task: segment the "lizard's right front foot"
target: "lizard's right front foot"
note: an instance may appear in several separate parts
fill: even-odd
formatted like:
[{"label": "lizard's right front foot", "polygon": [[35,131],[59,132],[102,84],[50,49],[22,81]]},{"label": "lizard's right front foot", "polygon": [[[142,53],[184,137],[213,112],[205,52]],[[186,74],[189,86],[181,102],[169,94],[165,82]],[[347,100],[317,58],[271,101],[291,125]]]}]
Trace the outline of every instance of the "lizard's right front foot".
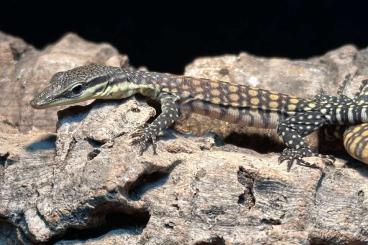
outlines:
[{"label": "lizard's right front foot", "polygon": [[147,128],[138,128],[132,133],[131,134],[132,139],[131,140],[129,143],[132,145],[139,145],[139,148],[138,153],[140,156],[142,155],[144,151],[146,151],[150,144],[151,142],[153,149],[153,153],[156,154],[157,154],[156,149],[156,137],[151,135],[147,130]]}]

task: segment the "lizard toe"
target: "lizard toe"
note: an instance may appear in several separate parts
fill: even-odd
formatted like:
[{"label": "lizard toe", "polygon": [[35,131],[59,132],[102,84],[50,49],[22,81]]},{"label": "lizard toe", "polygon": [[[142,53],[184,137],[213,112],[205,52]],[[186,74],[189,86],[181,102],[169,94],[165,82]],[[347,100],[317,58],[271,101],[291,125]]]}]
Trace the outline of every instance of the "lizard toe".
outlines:
[{"label": "lizard toe", "polygon": [[316,165],[308,162],[303,159],[303,157],[313,156],[313,154],[310,149],[306,148],[307,149],[298,149],[300,150],[286,148],[282,153],[279,158],[279,164],[286,162],[287,164],[287,171],[289,172],[292,166],[295,164],[302,166],[313,168],[320,168]]},{"label": "lizard toe", "polygon": [[139,145],[138,155],[139,153],[140,157],[148,148],[151,143],[152,145],[154,154],[157,154],[156,148],[157,150],[156,142],[156,138],[157,137],[153,136],[143,128],[140,128],[131,133],[131,139],[129,143],[132,145]]}]

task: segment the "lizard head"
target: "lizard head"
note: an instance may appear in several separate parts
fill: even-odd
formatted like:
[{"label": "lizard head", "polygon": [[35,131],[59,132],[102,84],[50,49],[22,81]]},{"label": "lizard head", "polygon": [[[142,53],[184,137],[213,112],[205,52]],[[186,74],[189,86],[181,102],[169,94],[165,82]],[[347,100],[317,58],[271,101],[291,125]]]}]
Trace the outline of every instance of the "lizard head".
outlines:
[{"label": "lizard head", "polygon": [[69,70],[57,73],[50,79],[50,85],[33,98],[33,99],[30,103],[33,108],[40,109],[60,105],[65,105],[97,98],[104,91],[107,86],[112,74],[122,70],[117,67],[113,67],[95,64],[91,64],[89,65],[82,66]]}]

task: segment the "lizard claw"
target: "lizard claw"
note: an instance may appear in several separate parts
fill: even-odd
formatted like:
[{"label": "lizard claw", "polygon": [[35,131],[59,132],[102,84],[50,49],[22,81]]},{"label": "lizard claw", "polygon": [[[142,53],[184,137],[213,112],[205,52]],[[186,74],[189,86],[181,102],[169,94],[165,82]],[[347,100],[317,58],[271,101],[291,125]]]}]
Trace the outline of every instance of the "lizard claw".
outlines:
[{"label": "lizard claw", "polygon": [[293,164],[296,164],[302,166],[313,168],[319,168],[317,165],[310,163],[304,160],[303,159],[304,156],[302,152],[297,150],[291,149],[284,149],[284,150],[278,160],[280,164],[286,161],[287,165],[287,171],[289,172]]},{"label": "lizard claw", "polygon": [[138,128],[138,129],[134,131],[131,135],[132,138],[130,142],[131,145],[139,145],[139,148],[138,153],[140,156],[143,155],[143,152],[146,151],[150,144],[151,142],[152,146],[154,155],[155,154],[157,154],[156,148],[157,149],[156,141],[156,137],[154,136],[149,135],[145,130],[144,128]]}]

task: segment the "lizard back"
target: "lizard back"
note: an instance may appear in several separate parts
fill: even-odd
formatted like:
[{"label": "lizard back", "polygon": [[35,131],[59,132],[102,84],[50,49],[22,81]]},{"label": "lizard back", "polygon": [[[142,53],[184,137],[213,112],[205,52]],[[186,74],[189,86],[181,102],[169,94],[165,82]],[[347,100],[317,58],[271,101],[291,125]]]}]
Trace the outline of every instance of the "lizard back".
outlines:
[{"label": "lizard back", "polygon": [[245,108],[258,109],[266,111],[273,111],[282,113],[302,111],[308,110],[308,108],[314,108],[316,105],[312,102],[293,96],[245,85],[234,84],[232,83],[201,78],[195,78],[187,76],[178,76],[170,74],[142,71],[136,71],[132,77],[135,82],[140,83],[154,84],[158,90],[169,93],[178,95],[183,103],[195,100],[204,101],[217,105],[230,106],[238,108]]}]

